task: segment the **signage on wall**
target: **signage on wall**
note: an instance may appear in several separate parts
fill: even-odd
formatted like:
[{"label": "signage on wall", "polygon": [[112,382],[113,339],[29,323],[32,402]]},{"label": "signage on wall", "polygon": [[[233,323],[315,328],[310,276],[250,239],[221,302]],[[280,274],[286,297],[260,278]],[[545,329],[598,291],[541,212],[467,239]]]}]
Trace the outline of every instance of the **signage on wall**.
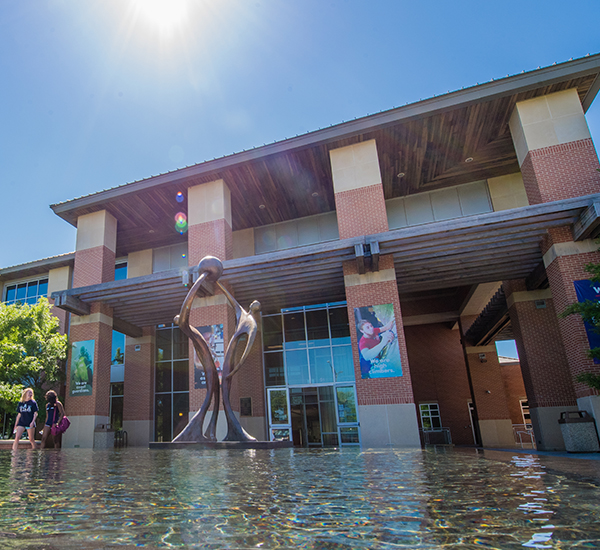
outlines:
[{"label": "signage on wall", "polygon": [[92,395],[93,385],[94,356],[95,340],[87,340],[89,341],[76,342],[72,344],[70,386],[70,395],[75,396]]},{"label": "signage on wall", "polygon": [[[224,354],[223,323],[216,325],[212,325],[196,327],[207,342],[220,378],[221,380]],[[204,369],[194,349],[193,355],[194,357],[194,389],[206,388],[206,379]]]},{"label": "signage on wall", "polygon": [[373,306],[354,308],[358,348],[360,358],[361,378],[365,379],[374,378],[402,377],[402,371],[393,304],[385,304]]},{"label": "signage on wall", "polygon": [[[600,284],[591,282],[590,280],[580,280],[578,281],[574,281],[574,284],[577,296],[578,302],[582,303],[588,300],[595,302],[600,301]],[[586,332],[590,348],[600,347],[600,334],[595,330],[593,326],[586,322],[584,322]],[[594,358],[594,363],[599,364],[600,360]]]}]

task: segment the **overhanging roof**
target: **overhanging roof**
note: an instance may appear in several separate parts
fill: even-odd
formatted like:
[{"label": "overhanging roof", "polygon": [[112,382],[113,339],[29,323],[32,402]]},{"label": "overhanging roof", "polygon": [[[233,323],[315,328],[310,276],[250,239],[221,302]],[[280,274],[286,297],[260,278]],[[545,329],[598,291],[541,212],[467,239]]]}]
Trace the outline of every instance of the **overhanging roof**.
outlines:
[{"label": "overhanging roof", "polygon": [[[399,293],[454,287],[501,280],[525,278],[542,262],[542,256],[539,245],[548,228],[571,225],[595,202],[600,201],[600,194],[581,197],[400,229],[380,234],[341,240],[272,253],[225,261],[222,280],[231,285],[239,302],[246,306],[253,300],[259,300],[269,312],[288,306],[346,299],[342,261],[356,259],[355,245],[377,242],[381,254],[393,254]],[[52,293],[52,297],[66,302],[69,296],[87,304],[98,300],[112,307],[116,317],[138,327],[170,322],[179,311],[190,281],[198,274],[196,267]]]},{"label": "overhanging roof", "polygon": [[[138,250],[173,244],[186,238],[174,230],[174,215],[187,206],[174,201],[178,190],[186,194],[187,188],[216,179],[224,179],[231,191],[233,230],[239,230],[303,217],[335,210],[335,204],[328,150],[374,138],[377,143],[385,199],[517,172],[519,168],[507,123],[516,102],[575,87],[585,110],[589,107],[600,87],[600,54],[500,79],[344,123],[279,142],[199,164],[51,206],[55,212],[74,226],[78,217],[104,208],[118,219],[117,256]],[[474,159],[467,165],[464,161],[468,156]]]}]

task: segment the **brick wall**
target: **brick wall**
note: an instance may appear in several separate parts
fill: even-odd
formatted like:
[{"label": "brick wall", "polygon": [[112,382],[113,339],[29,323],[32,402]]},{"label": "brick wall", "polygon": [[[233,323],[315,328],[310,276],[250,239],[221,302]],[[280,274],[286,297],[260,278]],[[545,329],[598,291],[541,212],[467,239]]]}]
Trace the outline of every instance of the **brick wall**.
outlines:
[{"label": "brick wall", "polygon": [[233,247],[232,230],[228,222],[224,219],[221,219],[190,226],[188,232],[188,266],[197,265],[202,258],[208,255],[214,256],[222,260],[226,260],[233,257]]},{"label": "brick wall", "polygon": [[[124,399],[124,420],[152,420],[154,412],[154,358],[155,346],[151,340],[140,344],[133,343],[126,345],[125,360]],[[144,327],[143,334],[145,340],[153,338],[155,331],[154,327]],[[136,345],[140,345],[140,351],[135,351]]]},{"label": "brick wall", "polygon": [[520,400],[527,400],[526,392],[519,363],[512,363],[510,364],[501,364],[501,372],[504,383],[510,417],[513,424],[524,424]]},{"label": "brick wall", "polygon": [[435,402],[439,403],[442,426],[450,428],[453,443],[460,445],[473,445],[473,439],[468,406],[471,397],[463,351],[459,331],[450,329],[446,324],[432,324],[404,328],[406,339],[415,403]]},{"label": "brick wall", "polygon": [[[575,397],[570,370],[561,335],[553,299],[546,299],[546,308],[537,309],[534,301],[516,302],[508,310],[519,355],[523,379],[530,407],[570,406],[575,404]],[[503,285],[508,298],[513,292],[526,291],[524,281],[507,281]]]},{"label": "brick wall", "polygon": [[501,369],[498,359],[497,354],[492,352],[485,352],[486,358],[486,362],[480,362],[479,353],[470,353],[466,355],[470,370],[476,409],[479,420],[510,419],[510,415],[508,405]]},{"label": "brick wall", "polygon": [[[359,405],[414,403],[408,357],[403,327],[401,310],[396,281],[394,280],[346,287],[346,295],[355,369],[357,395]],[[370,379],[361,379],[360,362],[354,313],[354,308],[385,304],[393,303],[395,314],[403,376],[394,378]],[[393,259],[390,255],[380,257],[380,269],[393,269]],[[356,274],[356,262],[348,261],[343,263],[344,275]]]},{"label": "brick wall", "polygon": [[380,233],[388,230],[388,223],[382,184],[378,184],[356,189],[340,192],[335,194],[336,207],[340,240],[357,236]]},{"label": "brick wall", "polygon": [[524,184],[530,204],[535,204],[591,194],[600,192],[600,173],[595,169],[600,168],[597,154],[592,139],[584,139],[565,144],[557,145],[533,150],[528,152],[521,167]]},{"label": "brick wall", "polygon": [[[92,396],[70,396],[71,369],[72,363],[71,351],[69,352],[67,372],[67,393],[65,401],[65,405],[68,415],[76,416],[81,415],[91,415],[108,416],[109,412],[110,378],[112,327],[102,322],[94,322],[71,326],[70,343],[95,340],[94,350],[93,381]],[[101,312],[105,314],[112,313],[110,309],[95,302],[92,306],[92,313]],[[101,343],[108,343],[106,346]]]},{"label": "brick wall", "polygon": [[115,253],[104,245],[92,248],[75,251],[73,278],[73,287],[75,288],[98,284],[114,280],[115,258]]},{"label": "brick wall", "polygon": [[[583,269],[587,263],[600,261],[600,254],[595,252],[576,255],[557,257],[546,269],[548,277],[553,293],[556,311],[561,312],[570,304],[577,301],[573,280],[589,279],[589,274]],[[572,378],[583,372],[591,372],[600,373],[600,365],[596,365],[586,355],[589,344],[583,323],[580,317],[576,315],[572,315],[566,318],[559,318],[558,323]],[[574,381],[575,392],[577,397],[584,397],[595,392],[583,384]]]}]

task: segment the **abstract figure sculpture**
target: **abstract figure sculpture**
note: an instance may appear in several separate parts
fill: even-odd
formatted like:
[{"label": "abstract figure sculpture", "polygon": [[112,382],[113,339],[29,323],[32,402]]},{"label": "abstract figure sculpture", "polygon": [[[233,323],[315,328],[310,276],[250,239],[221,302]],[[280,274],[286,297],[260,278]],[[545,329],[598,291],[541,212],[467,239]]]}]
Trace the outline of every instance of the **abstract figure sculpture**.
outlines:
[{"label": "abstract figure sculpture", "polygon": [[[207,388],[207,393],[201,408],[177,437],[172,441],[216,441],[216,429],[220,398],[220,386],[218,372],[207,342],[199,331],[188,323],[192,304],[205,280],[215,283],[221,290],[235,311],[236,317],[236,330],[227,347],[224,360],[222,384],[223,406],[227,421],[228,430],[224,441],[256,441],[241,426],[231,407],[230,396],[232,377],[240,368],[248,357],[258,330],[257,318],[260,313],[260,303],[254,300],[249,308],[249,312],[245,311],[226,288],[218,282],[223,270],[222,262],[215,257],[207,256],[198,264],[199,276],[185,298],[179,315],[173,320],[191,340],[205,371]],[[204,420],[212,401],[213,403],[212,415],[205,433],[203,431]]]}]

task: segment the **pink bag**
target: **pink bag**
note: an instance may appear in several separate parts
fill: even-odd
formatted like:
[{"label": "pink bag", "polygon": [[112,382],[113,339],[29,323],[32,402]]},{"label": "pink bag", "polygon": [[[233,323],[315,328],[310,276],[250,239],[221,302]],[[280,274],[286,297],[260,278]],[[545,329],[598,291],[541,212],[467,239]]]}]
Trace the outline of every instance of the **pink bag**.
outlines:
[{"label": "pink bag", "polygon": [[51,428],[51,434],[54,436],[60,434],[61,434],[67,430],[70,425],[70,423],[69,419],[65,416],[63,416],[58,424],[59,425],[53,426]]}]

